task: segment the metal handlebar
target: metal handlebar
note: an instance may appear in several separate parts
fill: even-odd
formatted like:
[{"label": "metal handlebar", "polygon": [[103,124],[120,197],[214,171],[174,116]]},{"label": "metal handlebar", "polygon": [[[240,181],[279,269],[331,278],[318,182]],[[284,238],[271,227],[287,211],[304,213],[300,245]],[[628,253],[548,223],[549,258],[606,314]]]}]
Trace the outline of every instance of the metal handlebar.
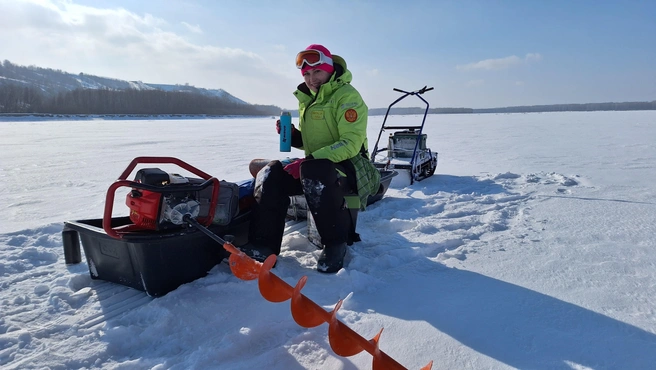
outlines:
[{"label": "metal handlebar", "polygon": [[393,88],[393,90],[399,92],[404,93],[410,95],[415,95],[422,94],[429,91],[434,89],[435,88],[431,87],[424,86],[424,87],[418,90],[410,92],[405,91],[397,88]]}]

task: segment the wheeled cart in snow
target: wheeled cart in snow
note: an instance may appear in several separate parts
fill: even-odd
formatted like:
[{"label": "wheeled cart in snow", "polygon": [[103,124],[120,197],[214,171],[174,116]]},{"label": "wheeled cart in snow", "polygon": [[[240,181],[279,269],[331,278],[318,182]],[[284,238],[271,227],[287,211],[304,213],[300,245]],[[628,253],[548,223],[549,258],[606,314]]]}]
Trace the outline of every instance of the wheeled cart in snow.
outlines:
[{"label": "wheeled cart in snow", "polygon": [[[392,90],[405,94],[393,102],[388,108],[372,153],[372,161],[377,168],[386,170],[397,169],[408,170],[410,177],[410,184],[432,176],[436,170],[438,153],[426,147],[427,134],[422,133],[430,105],[421,95],[433,89],[425,86],[421,89],[409,92],[396,88]],[[412,95],[416,96],[423,101],[426,105],[421,125],[387,125],[390,111],[393,106],[405,98]],[[379,145],[383,131],[392,131],[388,137],[388,147],[380,148]],[[386,155],[379,156],[380,152]]]}]

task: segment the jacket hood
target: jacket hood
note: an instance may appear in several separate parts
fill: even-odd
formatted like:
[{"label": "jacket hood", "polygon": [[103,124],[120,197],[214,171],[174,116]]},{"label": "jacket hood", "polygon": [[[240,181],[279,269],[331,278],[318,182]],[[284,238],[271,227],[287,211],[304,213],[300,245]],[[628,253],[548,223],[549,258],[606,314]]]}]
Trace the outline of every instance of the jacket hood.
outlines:
[{"label": "jacket hood", "polygon": [[341,57],[337,55],[333,55],[333,64],[341,67],[341,73],[338,73],[339,67],[336,67],[336,71],[330,81],[335,80],[341,80],[345,83],[350,83],[352,80],[352,73],[348,70],[346,61]]}]

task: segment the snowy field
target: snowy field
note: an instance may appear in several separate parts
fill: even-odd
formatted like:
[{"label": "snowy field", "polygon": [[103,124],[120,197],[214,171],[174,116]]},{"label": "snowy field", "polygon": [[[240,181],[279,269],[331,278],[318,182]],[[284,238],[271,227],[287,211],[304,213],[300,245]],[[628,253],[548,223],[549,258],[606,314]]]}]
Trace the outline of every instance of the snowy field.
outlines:
[{"label": "snowy field", "polygon": [[[418,369],[432,361],[435,369],[655,369],[656,360],[656,111],[459,115],[430,115],[427,120],[428,147],[440,153],[436,175],[410,186],[403,173],[396,177],[385,198],[360,214],[357,225],[363,241],[351,246],[344,269],[331,276],[315,272],[317,253],[298,232],[287,233],[275,273],[292,285],[305,274],[309,278],[303,293],[328,310],[344,298],[338,318],[363,337],[371,338],[384,326],[380,349],[409,369]],[[272,118],[192,120],[0,121],[0,369],[371,369],[372,356],[366,352],[350,357],[339,357],[330,349],[327,324],[306,330],[293,322],[288,303],[268,303],[259,293],[256,281],[242,281],[233,276],[225,262],[213,268],[208,276],[185,285],[163,297],[153,299],[138,291],[90,278],[87,262],[68,266],[64,262],[61,234],[64,221],[102,217],[106,190],[135,156],[174,156],[222,179],[236,181],[248,178],[248,162],[254,158],[282,158]],[[369,144],[372,149],[383,117],[370,117]],[[388,123],[420,125],[421,116],[393,116]],[[128,215],[121,194],[114,215]]]}]

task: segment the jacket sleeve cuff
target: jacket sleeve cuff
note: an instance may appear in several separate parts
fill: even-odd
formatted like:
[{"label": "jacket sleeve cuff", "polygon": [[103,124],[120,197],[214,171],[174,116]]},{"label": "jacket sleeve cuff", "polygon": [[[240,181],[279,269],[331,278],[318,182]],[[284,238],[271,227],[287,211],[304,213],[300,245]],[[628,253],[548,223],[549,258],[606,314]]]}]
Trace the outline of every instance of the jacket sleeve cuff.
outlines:
[{"label": "jacket sleeve cuff", "polygon": [[291,140],[291,145],[296,148],[302,148],[303,146],[303,142],[301,133],[298,129],[294,128],[293,127]]}]

